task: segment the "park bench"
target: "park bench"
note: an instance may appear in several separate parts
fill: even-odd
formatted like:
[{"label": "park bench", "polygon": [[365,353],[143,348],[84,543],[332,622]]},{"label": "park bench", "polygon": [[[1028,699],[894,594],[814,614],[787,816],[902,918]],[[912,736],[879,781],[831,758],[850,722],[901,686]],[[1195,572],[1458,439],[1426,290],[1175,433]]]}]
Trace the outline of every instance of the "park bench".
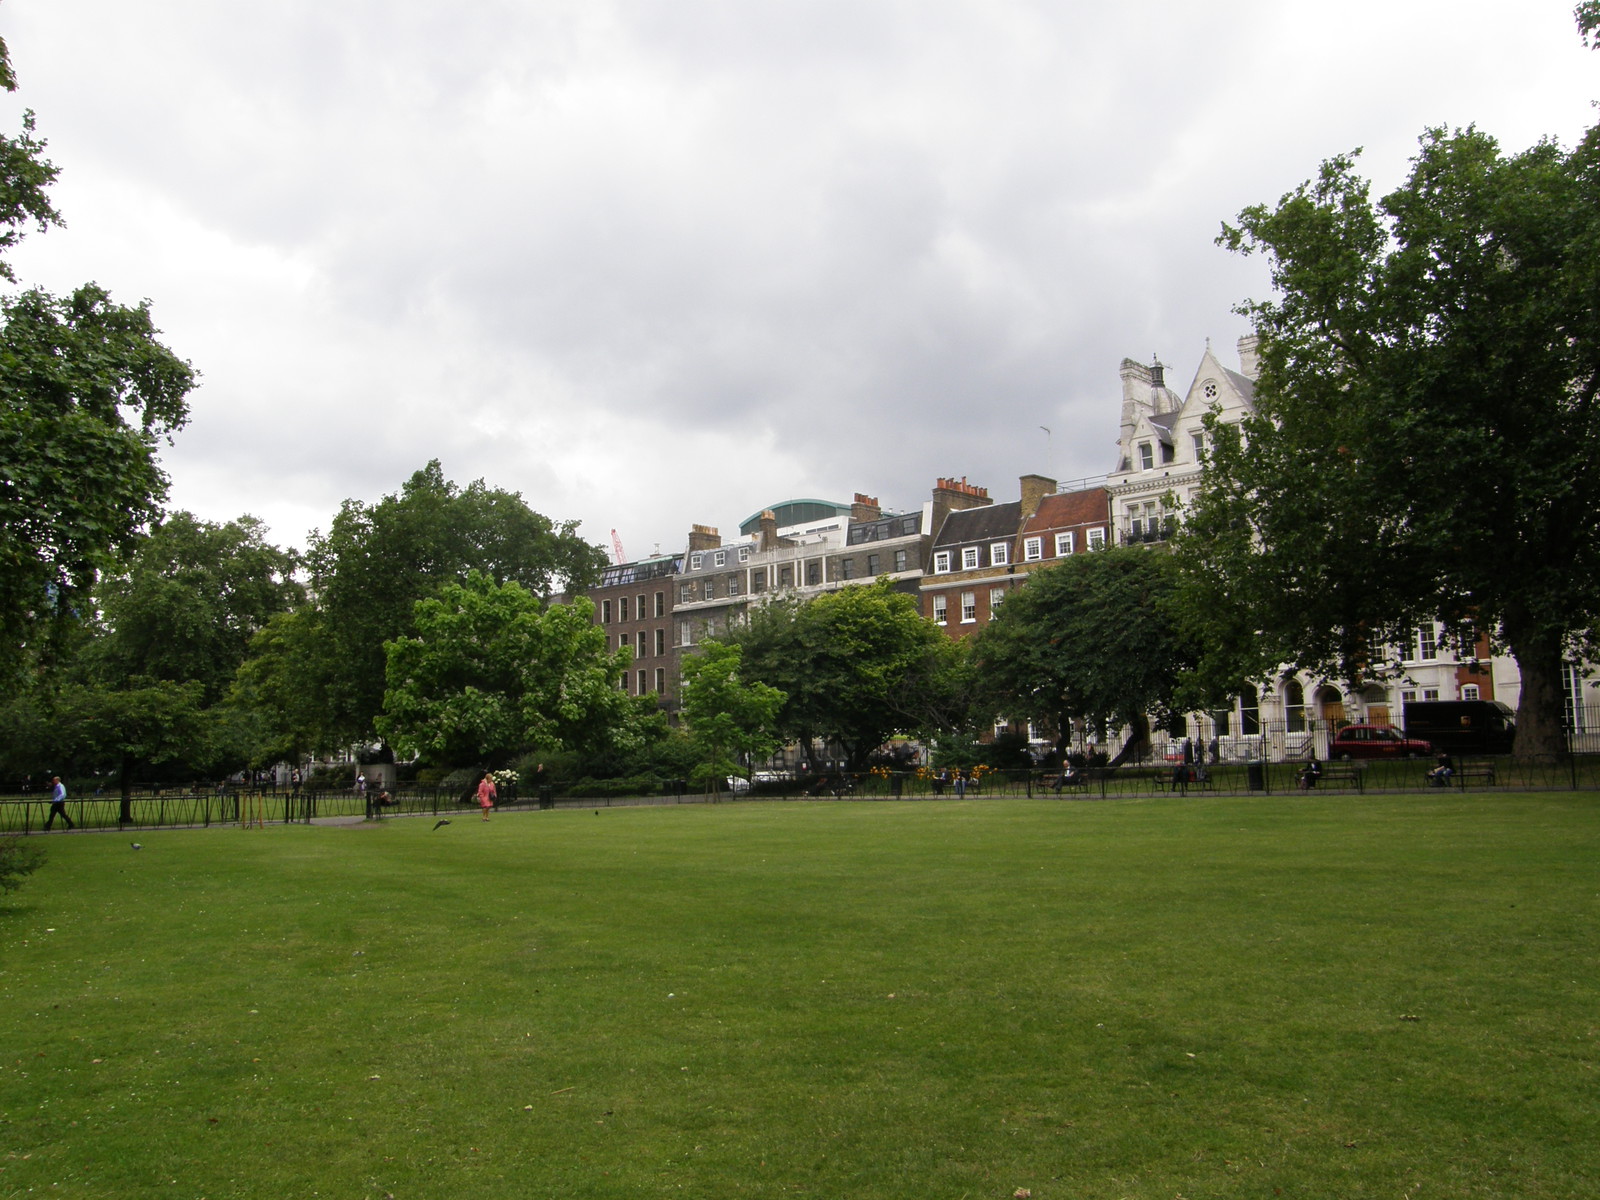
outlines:
[{"label": "park bench", "polygon": [[1364,790],[1364,779],[1361,769],[1353,764],[1339,763],[1324,765],[1316,782],[1312,787],[1304,790],[1354,789],[1360,792]]},{"label": "park bench", "polygon": [[[1488,761],[1464,762],[1452,772],[1449,785],[1465,789],[1469,780],[1484,784],[1493,785],[1496,781],[1496,769],[1494,763]],[[1430,774],[1424,773],[1424,782],[1431,784]]]}]

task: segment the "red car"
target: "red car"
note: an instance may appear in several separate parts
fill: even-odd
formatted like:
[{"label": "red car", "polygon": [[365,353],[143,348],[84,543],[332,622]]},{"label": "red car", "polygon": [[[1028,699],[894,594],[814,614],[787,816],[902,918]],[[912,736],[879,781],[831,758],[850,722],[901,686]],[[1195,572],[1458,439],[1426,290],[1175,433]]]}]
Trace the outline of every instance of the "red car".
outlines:
[{"label": "red car", "polygon": [[1390,758],[1419,758],[1432,756],[1434,752],[1432,744],[1424,740],[1408,739],[1402,731],[1391,726],[1359,724],[1344,727],[1338,730],[1330,746],[1330,756],[1335,759]]}]

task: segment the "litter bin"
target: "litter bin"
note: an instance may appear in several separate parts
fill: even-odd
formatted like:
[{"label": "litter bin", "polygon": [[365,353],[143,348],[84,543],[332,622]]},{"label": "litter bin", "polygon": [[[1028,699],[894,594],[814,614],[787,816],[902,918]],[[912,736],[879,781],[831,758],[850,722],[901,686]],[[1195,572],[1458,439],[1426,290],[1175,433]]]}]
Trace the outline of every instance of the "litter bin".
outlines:
[{"label": "litter bin", "polygon": [[538,788],[539,808],[542,810],[553,808],[553,787],[549,785],[543,785]]},{"label": "litter bin", "polygon": [[1266,787],[1265,776],[1265,763],[1259,760],[1247,761],[1247,772],[1248,790],[1253,791],[1264,791]]}]

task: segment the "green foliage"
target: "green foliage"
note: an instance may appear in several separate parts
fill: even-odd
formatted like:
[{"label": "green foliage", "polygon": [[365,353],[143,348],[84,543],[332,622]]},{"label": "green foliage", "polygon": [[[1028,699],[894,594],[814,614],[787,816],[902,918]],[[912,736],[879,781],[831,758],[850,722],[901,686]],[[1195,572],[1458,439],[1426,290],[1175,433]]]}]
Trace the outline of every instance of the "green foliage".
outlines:
[{"label": "green foliage", "polygon": [[1374,206],[1350,156],[1339,157],[1276,206],[1248,208],[1219,240],[1232,249],[1268,255],[1277,299],[1244,305],[1261,338],[1255,414],[1238,430],[1218,429],[1202,491],[1179,537],[1192,613],[1204,631],[1211,682],[1263,677],[1282,662],[1354,680],[1385,673],[1373,644],[1400,642],[1416,622],[1439,619],[1467,646],[1477,628],[1496,635],[1517,657],[1523,680],[1518,753],[1560,749],[1560,667],[1600,616],[1600,543],[1585,534],[1600,503],[1600,141],[1593,130],[1570,154],[1550,142],[1508,157],[1487,134],[1428,130],[1406,183]]},{"label": "green foliage", "polygon": [[911,736],[932,735],[959,727],[965,716],[964,650],[922,617],[914,598],[895,591],[886,579],[870,585],[845,587],[804,602],[775,602],[753,610],[747,624],[729,635],[742,648],[744,677],[774,686],[787,697],[777,719],[776,733],[809,746],[815,739],[835,739],[844,749],[853,769],[864,769],[870,756],[895,733]]},{"label": "green foliage", "polygon": [[1064,749],[1074,720],[1103,737],[1120,726],[1133,728],[1136,742],[1148,735],[1146,716],[1163,718],[1177,706],[1185,673],[1193,666],[1196,651],[1173,609],[1178,572],[1169,554],[1136,547],[1117,547],[1073,556],[1031,574],[1027,586],[1009,595],[995,620],[976,637],[972,651],[975,706],[988,717],[1026,718],[1057,731],[1059,748]]},{"label": "green foliage", "polygon": [[302,630],[300,651],[316,656],[296,672],[317,689],[317,698],[302,705],[300,716],[316,714],[324,739],[347,743],[371,738],[386,689],[385,643],[412,634],[416,601],[438,596],[446,585],[461,583],[475,570],[496,584],[515,582],[536,598],[563,588],[580,589],[596,579],[605,555],[576,536],[576,522],[557,524],[528,508],[519,494],[487,487],[480,479],[464,489],[445,479],[436,459],[412,475],[398,492],[371,506],[347,500],[326,534],[312,537],[307,556],[316,603],[314,632]]},{"label": "green foliage", "polygon": [[[89,593],[98,576],[158,513],[168,485],[154,458],[157,444],[187,421],[187,395],[197,379],[194,369],[159,342],[148,302],[132,307],[118,305],[97,285],[87,284],[62,298],[34,288],[0,299],[0,678],[9,683],[31,665],[52,660],[89,611]],[[15,282],[14,271],[4,257],[31,223],[41,231],[61,222],[46,193],[58,170],[46,160],[30,111],[17,138],[0,137],[0,278]],[[11,91],[16,85],[5,47],[0,42],[0,85]]]},{"label": "green foliage", "polygon": [[681,710],[697,760],[688,777],[699,786],[718,791],[725,776],[744,774],[751,759],[767,756],[780,744],[775,727],[786,695],[768,684],[748,679],[742,669],[743,653],[742,646],[711,641],[703,645],[697,653],[684,657],[681,670]]},{"label": "green foliage", "polygon": [[624,733],[633,704],[617,686],[630,658],[626,651],[609,651],[605,631],[593,623],[593,605],[583,598],[570,605],[546,605],[516,582],[500,583],[474,570],[462,584],[445,584],[438,597],[415,603],[415,635],[388,642],[388,686],[377,728],[402,754],[418,753],[437,763],[502,765],[527,748],[592,747]]},{"label": "green foliage", "polygon": [[1580,35],[1586,46],[1592,49],[1600,49],[1600,0],[1581,0],[1574,10],[1574,16]]},{"label": "green foliage", "polygon": [[42,866],[45,858],[44,849],[36,842],[16,836],[0,836],[0,893],[13,891],[20,887],[24,879]]}]

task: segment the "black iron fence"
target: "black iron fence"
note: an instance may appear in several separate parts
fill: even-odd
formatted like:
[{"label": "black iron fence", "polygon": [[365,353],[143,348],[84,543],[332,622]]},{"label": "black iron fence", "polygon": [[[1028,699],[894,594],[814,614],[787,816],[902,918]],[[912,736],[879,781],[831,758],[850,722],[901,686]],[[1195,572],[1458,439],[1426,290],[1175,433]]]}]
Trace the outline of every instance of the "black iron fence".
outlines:
[{"label": "black iron fence", "polygon": [[[552,784],[542,788],[501,787],[496,810],[558,809],[744,801],[924,801],[1021,797],[1085,800],[1163,796],[1292,796],[1311,792],[1362,794],[1426,792],[1445,787],[1458,792],[1495,791],[1600,790],[1600,756],[1569,756],[1542,763],[1513,758],[1457,758],[1448,779],[1432,778],[1433,762],[1422,760],[1319,761],[1320,772],[1308,779],[1305,761],[1262,758],[1185,763],[1175,754],[1174,762],[1157,760],[1110,768],[1004,770],[979,767],[964,773],[930,769],[774,774],[730,780],[713,791],[690,790],[681,779],[638,779],[617,783]],[[386,793],[252,788],[197,792],[190,789],[144,789],[130,796],[125,814],[118,795],[69,796],[64,807],[73,829],[130,831],[221,825],[243,828],[333,820],[380,820],[401,816],[475,816],[476,801],[454,789],[408,787]],[[59,816],[52,824],[47,795],[0,795],[0,834],[30,834],[69,827]]]}]

